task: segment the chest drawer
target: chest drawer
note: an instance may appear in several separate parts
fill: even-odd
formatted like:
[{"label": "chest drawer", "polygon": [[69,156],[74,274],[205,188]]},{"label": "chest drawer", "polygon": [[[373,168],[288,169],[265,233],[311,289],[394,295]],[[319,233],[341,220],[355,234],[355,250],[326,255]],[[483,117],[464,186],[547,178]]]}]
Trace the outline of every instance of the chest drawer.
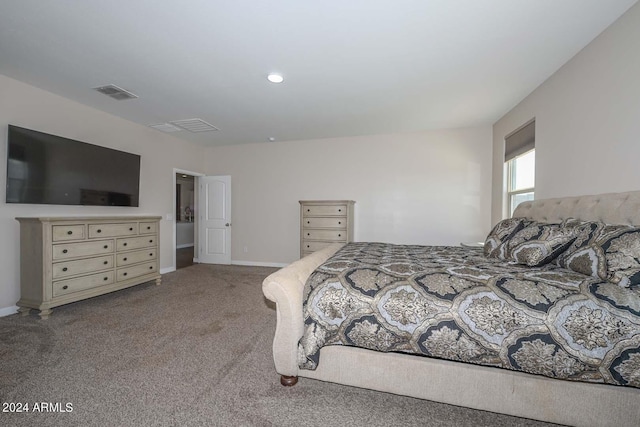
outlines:
[{"label": "chest drawer", "polygon": [[312,241],[305,241],[304,240],[302,249],[306,252],[314,252],[320,250],[333,243],[334,242]]},{"label": "chest drawer", "polygon": [[53,245],[52,256],[53,260],[61,260],[80,257],[110,253],[114,251],[114,240],[105,240],[103,241],[96,241],[77,243],[70,243]]},{"label": "chest drawer", "polygon": [[85,226],[80,224],[81,225],[56,225],[52,226],[52,240],[55,242],[59,241],[76,240],[85,239]]},{"label": "chest drawer", "polygon": [[124,223],[120,224],[89,224],[89,238],[110,237],[129,236],[138,234],[138,228],[137,223]]},{"label": "chest drawer", "polygon": [[128,238],[123,238],[117,239],[116,247],[118,251],[138,249],[146,247],[155,247],[157,244],[157,235],[149,235],[151,236]]},{"label": "chest drawer", "polygon": [[104,271],[106,272],[80,277],[81,278],[70,279],[53,282],[53,297],[60,296],[84,290],[95,288],[114,283],[114,271]]},{"label": "chest drawer", "polygon": [[312,216],[343,216],[347,214],[347,206],[339,204],[337,205],[310,205],[304,206],[303,211],[303,217]]},{"label": "chest drawer", "polygon": [[304,230],[303,235],[303,240],[323,240],[342,241],[346,241],[347,236],[345,231],[337,230],[310,230]]},{"label": "chest drawer", "polygon": [[117,270],[117,280],[121,281],[137,277],[156,272],[157,270],[157,261],[148,262],[129,267],[122,268]]},{"label": "chest drawer", "polygon": [[157,256],[155,248],[150,249],[137,251],[118,254],[116,258],[116,265],[119,267],[134,264],[145,261],[156,260]]},{"label": "chest drawer", "polygon": [[53,264],[52,277],[54,280],[60,278],[103,270],[113,267],[113,255],[104,256],[80,260],[59,262]]},{"label": "chest drawer", "polygon": [[347,222],[345,217],[306,217],[303,221],[303,226],[306,228],[337,228],[346,229]]},{"label": "chest drawer", "polygon": [[153,234],[157,232],[157,228],[158,224],[157,222],[141,222],[139,225],[139,234]]}]

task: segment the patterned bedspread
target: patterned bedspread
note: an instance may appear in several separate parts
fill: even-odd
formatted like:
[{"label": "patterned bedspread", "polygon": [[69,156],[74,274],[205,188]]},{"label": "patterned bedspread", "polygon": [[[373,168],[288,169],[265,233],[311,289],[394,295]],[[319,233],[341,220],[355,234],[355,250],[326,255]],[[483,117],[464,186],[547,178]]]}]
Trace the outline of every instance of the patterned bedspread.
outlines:
[{"label": "patterned bedspread", "polygon": [[318,364],[320,347],[327,345],[347,345],[387,352],[403,352],[521,371],[557,378],[640,387],[640,287],[625,288],[549,264],[536,268],[484,257],[481,251],[455,247],[410,246],[375,243],[349,243],[319,267],[308,280],[305,288],[303,312],[306,328],[299,344],[299,367],[314,370]]}]

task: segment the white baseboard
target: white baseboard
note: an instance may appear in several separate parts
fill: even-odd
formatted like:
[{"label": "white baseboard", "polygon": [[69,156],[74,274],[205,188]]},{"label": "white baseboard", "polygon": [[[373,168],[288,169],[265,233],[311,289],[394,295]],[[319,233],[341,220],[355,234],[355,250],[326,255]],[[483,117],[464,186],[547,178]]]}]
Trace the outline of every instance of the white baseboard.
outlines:
[{"label": "white baseboard", "polygon": [[243,261],[231,261],[231,265],[250,266],[271,267],[276,267],[280,268],[285,267],[290,264],[286,263],[279,263],[265,262]]},{"label": "white baseboard", "polygon": [[179,249],[191,247],[194,247],[194,243],[189,243],[185,244],[177,245],[176,248]]},{"label": "white baseboard", "polygon": [[177,270],[176,269],[175,267],[168,267],[166,268],[161,268],[160,270],[160,274],[164,274],[169,273]]},{"label": "white baseboard", "polygon": [[[277,263],[265,262],[243,261],[231,261],[231,265],[248,266],[271,267],[281,268],[290,265],[287,263]],[[169,267],[160,269],[160,274],[164,274],[169,273],[176,271],[176,267]],[[198,257],[193,259],[194,264],[200,263]]]},{"label": "white baseboard", "polygon": [[0,308],[0,317],[2,317],[12,315],[18,312],[18,306],[14,306],[10,307]]}]

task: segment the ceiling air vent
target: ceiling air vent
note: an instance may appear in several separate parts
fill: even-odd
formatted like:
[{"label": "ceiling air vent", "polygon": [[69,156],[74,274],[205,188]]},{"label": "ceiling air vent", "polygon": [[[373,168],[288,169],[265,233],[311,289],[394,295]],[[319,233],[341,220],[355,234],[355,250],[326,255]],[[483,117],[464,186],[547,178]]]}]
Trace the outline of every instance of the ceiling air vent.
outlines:
[{"label": "ceiling air vent", "polygon": [[199,132],[218,131],[218,128],[208,123],[201,119],[194,118],[192,119],[188,119],[173,121],[170,122],[171,124],[192,132]]},{"label": "ceiling air vent", "polygon": [[114,99],[119,100],[125,100],[138,98],[138,96],[130,92],[115,85],[109,85],[93,88],[95,90]]},{"label": "ceiling air vent", "polygon": [[182,129],[178,127],[168,123],[161,123],[157,124],[153,124],[148,126],[162,132],[169,133],[175,132],[182,131]]}]

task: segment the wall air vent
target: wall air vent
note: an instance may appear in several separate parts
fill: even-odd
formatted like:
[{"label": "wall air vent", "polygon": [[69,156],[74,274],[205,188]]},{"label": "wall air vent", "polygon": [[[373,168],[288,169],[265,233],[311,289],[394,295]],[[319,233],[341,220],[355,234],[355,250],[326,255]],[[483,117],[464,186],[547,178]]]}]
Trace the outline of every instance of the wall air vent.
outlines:
[{"label": "wall air vent", "polygon": [[111,84],[110,85],[102,86],[94,88],[93,89],[116,100],[125,100],[138,98],[138,96],[130,92],[115,85]]},{"label": "wall air vent", "polygon": [[175,132],[182,131],[182,129],[178,127],[168,123],[161,123],[157,124],[153,124],[148,126],[162,132],[169,133]]},{"label": "wall air vent", "polygon": [[186,119],[182,120],[172,121],[170,123],[181,128],[189,131],[198,133],[199,132],[218,131],[218,128],[208,123],[201,119],[194,118],[192,119]]}]

